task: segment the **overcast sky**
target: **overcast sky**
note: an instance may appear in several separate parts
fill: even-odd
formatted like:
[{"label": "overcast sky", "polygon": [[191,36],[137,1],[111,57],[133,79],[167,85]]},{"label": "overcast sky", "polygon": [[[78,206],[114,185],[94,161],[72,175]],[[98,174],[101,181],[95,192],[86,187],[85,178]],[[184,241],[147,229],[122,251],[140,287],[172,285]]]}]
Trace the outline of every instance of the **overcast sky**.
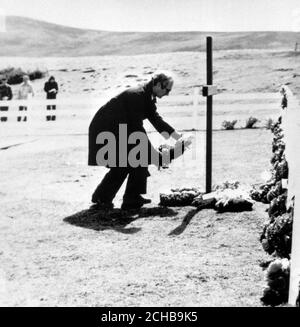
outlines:
[{"label": "overcast sky", "polygon": [[258,30],[300,31],[300,0],[0,0],[0,10],[7,15],[24,16],[70,26],[103,30],[126,31],[250,31]]}]

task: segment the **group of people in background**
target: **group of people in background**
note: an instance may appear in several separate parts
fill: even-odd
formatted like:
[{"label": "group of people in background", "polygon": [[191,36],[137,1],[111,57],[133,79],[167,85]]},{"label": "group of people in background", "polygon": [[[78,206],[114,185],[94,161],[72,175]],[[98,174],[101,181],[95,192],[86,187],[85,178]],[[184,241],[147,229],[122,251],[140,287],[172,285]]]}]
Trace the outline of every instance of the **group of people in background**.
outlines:
[{"label": "group of people in background", "polygon": [[[28,75],[23,75],[23,81],[20,86],[17,95],[17,99],[22,100],[27,100],[34,97],[34,90]],[[6,76],[3,76],[0,80],[0,100],[8,101],[13,99],[13,93],[11,87],[8,83],[8,80]],[[44,85],[44,90],[46,93],[46,99],[55,99],[58,92],[58,85],[53,76],[52,75]],[[46,118],[47,121],[56,120],[56,115],[47,115]],[[17,121],[27,121],[27,116],[23,116],[19,115],[17,118]],[[56,105],[47,105],[46,108],[48,110],[56,110]],[[19,111],[27,111],[27,106],[21,105],[19,107]],[[2,107],[0,103],[0,111],[8,111],[8,106],[3,106]],[[1,117],[1,121],[7,121],[7,117]]]}]

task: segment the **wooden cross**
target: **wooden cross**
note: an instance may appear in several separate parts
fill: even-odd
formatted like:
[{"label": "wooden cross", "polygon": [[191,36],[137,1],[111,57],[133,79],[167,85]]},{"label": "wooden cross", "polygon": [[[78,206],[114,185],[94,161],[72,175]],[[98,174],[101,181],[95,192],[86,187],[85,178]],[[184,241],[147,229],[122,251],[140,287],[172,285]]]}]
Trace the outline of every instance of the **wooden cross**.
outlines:
[{"label": "wooden cross", "polygon": [[206,37],[206,46],[207,62],[206,66],[207,70],[207,85],[204,85],[202,89],[202,95],[206,97],[207,99],[206,136],[206,193],[211,193],[212,181],[212,118],[213,100],[213,96],[218,94],[217,87],[213,85],[213,65],[212,42],[212,37]]}]

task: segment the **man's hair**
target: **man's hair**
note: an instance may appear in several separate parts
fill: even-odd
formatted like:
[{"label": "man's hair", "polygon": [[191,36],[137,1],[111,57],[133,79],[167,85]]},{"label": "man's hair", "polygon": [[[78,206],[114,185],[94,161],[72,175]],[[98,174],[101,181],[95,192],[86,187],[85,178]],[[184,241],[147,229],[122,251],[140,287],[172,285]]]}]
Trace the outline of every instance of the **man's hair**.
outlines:
[{"label": "man's hair", "polygon": [[156,85],[157,83],[161,83],[162,87],[165,88],[167,86],[168,82],[173,81],[173,78],[171,74],[167,72],[156,72],[158,73],[154,73],[154,75],[152,77],[153,85]]}]

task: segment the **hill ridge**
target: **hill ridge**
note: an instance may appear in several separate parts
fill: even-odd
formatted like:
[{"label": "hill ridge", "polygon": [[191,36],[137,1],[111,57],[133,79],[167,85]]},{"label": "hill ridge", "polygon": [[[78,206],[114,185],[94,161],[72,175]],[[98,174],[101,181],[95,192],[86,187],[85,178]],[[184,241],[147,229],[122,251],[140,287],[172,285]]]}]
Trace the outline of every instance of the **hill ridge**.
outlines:
[{"label": "hill ridge", "polygon": [[6,32],[0,34],[0,56],[21,56],[30,57],[39,56],[56,57],[75,56],[127,55],[160,53],[186,51],[205,51],[205,36],[210,35],[215,38],[214,49],[219,50],[262,49],[278,49],[293,50],[295,42],[300,41],[300,32],[294,32],[275,31],[235,32],[180,31],[172,32],[134,32],[128,31],[124,32],[89,29],[84,29],[76,27],[72,27],[30,18],[17,16],[6,16]]}]

